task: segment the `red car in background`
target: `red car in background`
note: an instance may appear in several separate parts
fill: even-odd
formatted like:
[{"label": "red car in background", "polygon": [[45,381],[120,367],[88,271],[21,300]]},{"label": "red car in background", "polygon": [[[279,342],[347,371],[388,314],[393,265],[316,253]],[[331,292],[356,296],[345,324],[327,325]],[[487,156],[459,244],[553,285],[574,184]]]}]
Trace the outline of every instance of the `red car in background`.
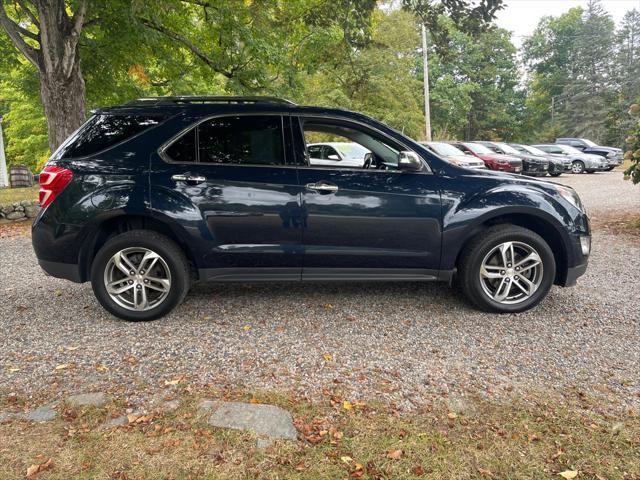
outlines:
[{"label": "red car in background", "polygon": [[482,159],[487,167],[488,168],[494,170],[515,173],[522,173],[523,164],[521,159],[511,156],[496,153],[483,145],[475,143],[467,142],[451,141],[453,142],[448,142],[466,153]]}]

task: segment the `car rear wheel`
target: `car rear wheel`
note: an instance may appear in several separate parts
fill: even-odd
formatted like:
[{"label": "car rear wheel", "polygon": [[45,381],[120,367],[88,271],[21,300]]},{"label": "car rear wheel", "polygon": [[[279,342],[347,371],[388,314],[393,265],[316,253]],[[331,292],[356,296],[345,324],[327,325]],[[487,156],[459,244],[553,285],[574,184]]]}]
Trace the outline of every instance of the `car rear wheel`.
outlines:
[{"label": "car rear wheel", "polygon": [[189,288],[190,280],[188,262],[180,248],[168,238],[153,231],[135,230],[120,234],[108,240],[97,254],[93,262],[91,272],[91,281],[95,296],[105,309],[117,317],[131,321],[142,321],[156,319],[165,315],[182,302]]},{"label": "car rear wheel", "polygon": [[472,303],[483,310],[501,313],[511,313],[524,311],[538,304],[548,293],[555,277],[555,261],[552,251],[544,239],[534,232],[514,225],[500,225],[492,227],[473,239],[465,249],[459,263],[459,280],[463,291]]},{"label": "car rear wheel", "polygon": [[555,173],[550,173],[550,176],[555,177],[557,177],[561,175],[561,172],[553,172]]},{"label": "car rear wheel", "polygon": [[572,162],[572,168],[571,166],[572,173],[577,174],[583,173],[585,170],[585,166],[583,162],[579,160],[576,160]]}]

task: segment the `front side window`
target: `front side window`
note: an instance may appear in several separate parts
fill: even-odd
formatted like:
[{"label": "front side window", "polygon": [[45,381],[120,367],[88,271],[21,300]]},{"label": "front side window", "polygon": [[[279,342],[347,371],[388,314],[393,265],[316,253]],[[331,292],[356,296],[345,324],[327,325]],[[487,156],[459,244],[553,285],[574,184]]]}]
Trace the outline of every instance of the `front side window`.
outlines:
[{"label": "front side window", "polygon": [[109,114],[99,114],[92,117],[54,153],[54,158],[59,159],[83,157],[100,152],[116,145],[162,122],[163,117],[154,115],[131,115]]},{"label": "front side window", "polygon": [[219,117],[205,121],[188,131],[166,148],[165,153],[171,161],[183,163],[231,164],[236,165],[283,165],[285,161],[282,121],[280,116],[239,116]]},{"label": "front side window", "polygon": [[[308,165],[313,166],[346,169],[398,170],[398,156],[402,148],[384,138],[353,125],[327,119],[315,119],[310,118],[301,120],[307,149]],[[315,156],[315,146],[322,142],[325,148],[321,156]]]}]

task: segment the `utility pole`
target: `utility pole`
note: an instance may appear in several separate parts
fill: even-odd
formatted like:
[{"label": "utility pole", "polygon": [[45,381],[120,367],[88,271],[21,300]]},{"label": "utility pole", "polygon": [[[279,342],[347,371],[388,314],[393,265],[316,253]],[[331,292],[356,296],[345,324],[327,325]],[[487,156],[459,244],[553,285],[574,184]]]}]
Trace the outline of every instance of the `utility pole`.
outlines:
[{"label": "utility pole", "polygon": [[426,26],[422,23],[422,46],[423,54],[424,76],[424,98],[425,106],[424,104],[425,116],[425,125],[426,141],[432,141],[431,129],[430,106],[429,80],[428,61]]},{"label": "utility pole", "polygon": [[4,146],[2,130],[2,116],[0,116],[0,187],[5,187],[9,186],[8,183],[7,172],[6,159],[4,150]]}]

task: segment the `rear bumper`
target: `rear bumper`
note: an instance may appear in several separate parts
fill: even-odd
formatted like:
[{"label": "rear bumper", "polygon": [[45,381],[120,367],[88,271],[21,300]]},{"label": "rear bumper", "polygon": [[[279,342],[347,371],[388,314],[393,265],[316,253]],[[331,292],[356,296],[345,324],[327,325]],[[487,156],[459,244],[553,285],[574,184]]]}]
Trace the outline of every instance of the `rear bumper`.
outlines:
[{"label": "rear bumper", "polygon": [[38,263],[47,275],[72,281],[72,282],[81,283],[83,282],[80,270],[77,264],[73,264],[54,262],[38,259]]}]

